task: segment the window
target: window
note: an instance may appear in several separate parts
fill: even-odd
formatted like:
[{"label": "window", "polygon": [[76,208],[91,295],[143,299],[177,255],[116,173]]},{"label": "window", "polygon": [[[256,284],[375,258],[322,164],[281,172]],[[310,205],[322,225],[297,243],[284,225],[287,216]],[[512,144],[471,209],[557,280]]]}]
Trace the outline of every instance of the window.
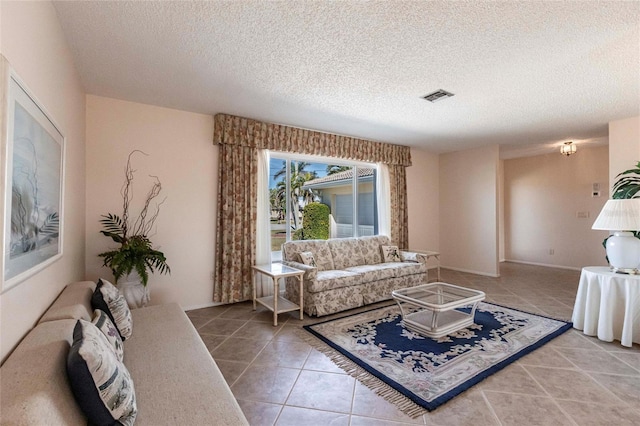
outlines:
[{"label": "window", "polygon": [[281,246],[285,241],[305,239],[303,217],[304,208],[310,203],[315,202],[322,203],[329,207],[330,218],[328,235],[332,238],[339,238],[370,235],[376,235],[378,231],[376,203],[376,166],[372,164],[348,162],[334,159],[286,154],[271,152],[269,162],[269,181],[271,237],[272,260],[281,260]]}]

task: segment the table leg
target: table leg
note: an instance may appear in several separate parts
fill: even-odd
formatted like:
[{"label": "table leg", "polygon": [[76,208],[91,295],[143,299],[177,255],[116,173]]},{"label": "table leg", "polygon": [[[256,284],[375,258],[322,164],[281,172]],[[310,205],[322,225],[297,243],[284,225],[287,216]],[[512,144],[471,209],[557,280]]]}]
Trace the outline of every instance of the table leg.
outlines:
[{"label": "table leg", "polygon": [[303,309],[303,276],[301,275],[297,278],[299,278],[299,298],[300,316],[300,320],[304,320]]},{"label": "table leg", "polygon": [[278,308],[277,304],[279,295],[279,278],[277,277],[273,277],[274,288],[274,292],[273,307],[274,308],[273,315],[273,325],[277,327],[278,312]]},{"label": "table leg", "polygon": [[435,256],[437,263],[437,278],[438,282],[441,282],[440,273],[440,266],[439,255],[437,256]]},{"label": "table leg", "polygon": [[255,271],[252,275],[252,280],[253,288],[252,292],[253,292],[252,296],[253,304],[253,309],[255,312],[256,308],[256,284],[257,274]]}]

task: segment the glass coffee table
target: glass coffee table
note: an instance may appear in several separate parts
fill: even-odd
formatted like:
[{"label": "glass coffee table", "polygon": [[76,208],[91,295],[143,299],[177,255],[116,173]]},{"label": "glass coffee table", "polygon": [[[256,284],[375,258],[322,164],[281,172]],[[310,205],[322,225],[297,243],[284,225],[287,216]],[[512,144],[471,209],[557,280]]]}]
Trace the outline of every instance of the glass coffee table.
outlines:
[{"label": "glass coffee table", "polygon": [[[392,292],[392,296],[400,308],[404,326],[409,330],[428,337],[437,338],[449,334],[473,324],[477,304],[485,298],[485,293],[481,291],[462,287],[442,282],[435,282],[397,290]],[[467,305],[472,305],[471,311],[467,313],[456,309]]]}]

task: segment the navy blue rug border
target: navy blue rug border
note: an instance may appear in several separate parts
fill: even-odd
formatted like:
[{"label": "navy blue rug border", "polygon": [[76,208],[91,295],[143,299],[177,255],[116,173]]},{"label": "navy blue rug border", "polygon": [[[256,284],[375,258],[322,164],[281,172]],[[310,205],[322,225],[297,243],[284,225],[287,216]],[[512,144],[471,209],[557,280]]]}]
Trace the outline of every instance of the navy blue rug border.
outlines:
[{"label": "navy blue rug border", "polygon": [[303,326],[305,330],[347,358],[352,362],[403,395],[416,404],[425,408],[429,411],[433,411],[441,405],[484,380],[514,362],[544,345],[572,328],[574,324],[566,321],[517,309],[494,303],[482,301],[484,303],[524,313],[531,315],[564,323],[558,330],[545,336],[532,344],[493,366],[481,372],[432,401],[427,401],[410,391],[400,384],[379,372],[374,368],[359,359],[337,344],[312,329],[313,326],[331,322],[365,313],[389,308],[395,306],[392,304],[372,309],[368,311],[362,311],[323,321]]}]

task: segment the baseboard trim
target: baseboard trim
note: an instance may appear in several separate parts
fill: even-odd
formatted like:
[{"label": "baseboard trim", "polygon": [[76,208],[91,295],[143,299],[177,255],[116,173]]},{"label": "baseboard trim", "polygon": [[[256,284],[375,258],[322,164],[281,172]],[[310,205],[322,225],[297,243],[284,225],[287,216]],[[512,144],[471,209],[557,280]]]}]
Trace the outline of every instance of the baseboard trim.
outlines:
[{"label": "baseboard trim", "polygon": [[446,269],[452,270],[460,272],[469,273],[477,275],[485,276],[489,277],[496,278],[500,277],[500,274],[491,274],[489,273],[472,270],[441,265],[441,268]]},{"label": "baseboard trim", "polygon": [[504,261],[507,262],[537,266],[555,268],[569,270],[581,271],[583,269],[580,267],[575,267],[542,263],[536,262],[523,261],[519,260],[508,259]]}]

